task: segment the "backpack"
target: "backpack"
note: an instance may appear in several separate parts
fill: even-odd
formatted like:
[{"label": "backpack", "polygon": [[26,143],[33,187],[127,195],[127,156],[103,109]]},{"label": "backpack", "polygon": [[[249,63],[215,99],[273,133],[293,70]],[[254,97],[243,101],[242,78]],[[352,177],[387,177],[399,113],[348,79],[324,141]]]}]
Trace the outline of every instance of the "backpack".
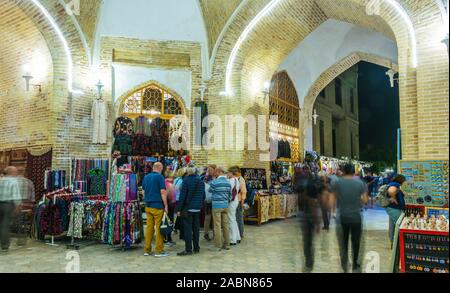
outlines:
[{"label": "backpack", "polygon": [[376,203],[382,207],[384,208],[389,206],[391,204],[388,193],[388,189],[391,187],[388,185],[382,185],[379,189],[377,196],[375,198]]}]

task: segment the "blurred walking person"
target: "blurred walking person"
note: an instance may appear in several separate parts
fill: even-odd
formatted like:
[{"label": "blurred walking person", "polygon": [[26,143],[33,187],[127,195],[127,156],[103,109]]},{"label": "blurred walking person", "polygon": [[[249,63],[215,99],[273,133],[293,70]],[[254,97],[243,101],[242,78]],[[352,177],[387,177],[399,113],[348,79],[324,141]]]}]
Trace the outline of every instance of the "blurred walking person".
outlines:
[{"label": "blurred walking person", "polygon": [[323,224],[323,228],[321,229],[328,231],[330,227],[331,209],[330,191],[329,188],[330,188],[329,179],[327,176],[326,172],[321,171],[319,174],[318,190],[319,196],[319,200],[321,211]]},{"label": "blurred walking person", "polygon": [[17,206],[20,204],[22,199],[18,182],[17,178],[18,174],[17,168],[11,166],[6,168],[4,172],[5,176],[0,179],[0,236],[1,252],[4,253],[8,252],[10,245],[10,226],[12,217]]},{"label": "blurred walking person", "polygon": [[362,181],[354,179],[355,173],[355,167],[351,164],[346,164],[343,168],[344,176],[337,182],[333,186],[333,190],[338,202],[338,236],[341,254],[341,265],[344,272],[348,273],[348,261],[349,239],[351,237],[353,257],[353,264],[352,268],[354,272],[358,272],[360,269],[359,259],[362,233],[362,220],[361,209],[368,201],[367,189]]},{"label": "blurred walking person", "polygon": [[314,254],[314,235],[320,232],[320,220],[318,210],[320,206],[319,202],[321,185],[320,181],[316,175],[309,172],[305,172],[301,174],[297,184],[296,189],[299,195],[299,204],[301,227],[303,238],[303,248],[305,260],[304,272],[308,273],[313,271],[315,259]]},{"label": "blurred walking person", "polygon": [[25,177],[26,170],[23,166],[16,169],[18,173],[17,179],[22,200],[16,214],[16,221],[18,225],[17,229],[18,237],[18,246],[25,246],[27,241],[27,235],[29,232],[29,227],[32,215],[33,207],[35,203],[35,188],[33,182]]}]

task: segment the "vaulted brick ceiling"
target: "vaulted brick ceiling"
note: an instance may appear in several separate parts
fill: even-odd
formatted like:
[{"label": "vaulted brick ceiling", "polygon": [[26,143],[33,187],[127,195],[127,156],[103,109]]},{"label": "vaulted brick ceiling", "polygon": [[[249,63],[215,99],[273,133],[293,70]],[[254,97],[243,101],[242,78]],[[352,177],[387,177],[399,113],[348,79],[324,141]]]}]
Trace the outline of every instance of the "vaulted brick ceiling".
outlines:
[{"label": "vaulted brick ceiling", "polygon": [[91,48],[93,47],[93,43],[95,39],[95,36],[99,13],[100,8],[102,1],[98,0],[82,0],[80,3],[80,15],[76,16],[81,28],[85,35],[86,39],[88,43]]},{"label": "vaulted brick ceiling", "polygon": [[374,30],[383,34],[389,38],[395,40],[395,36],[392,30],[381,17],[377,16],[370,16],[366,14],[365,6],[368,1],[364,0],[359,2],[358,4],[353,1],[345,0],[315,0],[317,4],[327,17],[351,23]]},{"label": "vaulted brick ceiling", "polygon": [[199,0],[201,5],[203,15],[208,35],[209,50],[211,55],[212,51],[223,28],[224,28],[228,20],[232,15],[242,1],[243,0]]},{"label": "vaulted brick ceiling", "polygon": [[[391,28],[378,16],[371,16],[367,15],[365,8],[369,0],[360,0],[356,1],[342,0],[303,0],[300,6],[298,0],[293,2],[285,0],[280,4],[286,7],[292,7],[293,11],[286,9],[286,17],[276,19],[268,17],[269,21],[274,26],[284,25],[292,28],[292,24],[303,22],[308,23],[314,18],[320,21],[324,21],[329,18],[335,19],[351,23],[374,30],[383,34],[389,38],[395,40],[395,36]],[[208,35],[209,49],[211,54],[221,32],[224,28],[227,22],[243,0],[199,0],[201,5],[202,10]],[[239,15],[247,14],[246,10],[254,10],[254,5],[262,7],[268,1],[264,0],[252,0],[245,5]],[[310,14],[298,14],[299,9],[306,11]],[[265,35],[266,39],[278,38],[278,37]],[[287,25],[286,21],[292,17],[293,22]],[[307,11],[313,7],[313,13]],[[294,18],[302,16],[303,20]],[[297,40],[301,41],[305,35]],[[269,24],[267,20],[264,22]],[[261,2],[259,4],[254,2]]]}]

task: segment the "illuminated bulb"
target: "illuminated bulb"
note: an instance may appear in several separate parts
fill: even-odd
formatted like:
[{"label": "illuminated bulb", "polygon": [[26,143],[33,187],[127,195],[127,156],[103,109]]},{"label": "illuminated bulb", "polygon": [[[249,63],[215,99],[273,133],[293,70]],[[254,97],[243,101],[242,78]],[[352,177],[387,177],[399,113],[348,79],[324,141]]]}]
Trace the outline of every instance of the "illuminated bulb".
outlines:
[{"label": "illuminated bulb", "polygon": [[264,83],[264,89],[265,91],[269,91],[270,87],[270,83],[271,82],[267,81]]},{"label": "illuminated bulb", "polygon": [[23,65],[23,70],[25,74],[26,75],[30,76],[31,74],[31,65],[28,63],[27,63]]}]

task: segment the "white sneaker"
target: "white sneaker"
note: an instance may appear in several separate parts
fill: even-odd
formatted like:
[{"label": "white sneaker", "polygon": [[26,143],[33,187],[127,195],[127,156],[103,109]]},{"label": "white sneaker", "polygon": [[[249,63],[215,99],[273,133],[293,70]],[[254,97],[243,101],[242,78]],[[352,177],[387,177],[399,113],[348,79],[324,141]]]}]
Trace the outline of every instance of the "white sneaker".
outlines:
[{"label": "white sneaker", "polygon": [[170,256],[170,254],[165,252],[161,252],[163,253],[156,253],[154,256],[158,258],[166,257]]},{"label": "white sneaker", "polygon": [[151,254],[149,253],[144,253],[145,258],[146,257],[151,256]]}]

